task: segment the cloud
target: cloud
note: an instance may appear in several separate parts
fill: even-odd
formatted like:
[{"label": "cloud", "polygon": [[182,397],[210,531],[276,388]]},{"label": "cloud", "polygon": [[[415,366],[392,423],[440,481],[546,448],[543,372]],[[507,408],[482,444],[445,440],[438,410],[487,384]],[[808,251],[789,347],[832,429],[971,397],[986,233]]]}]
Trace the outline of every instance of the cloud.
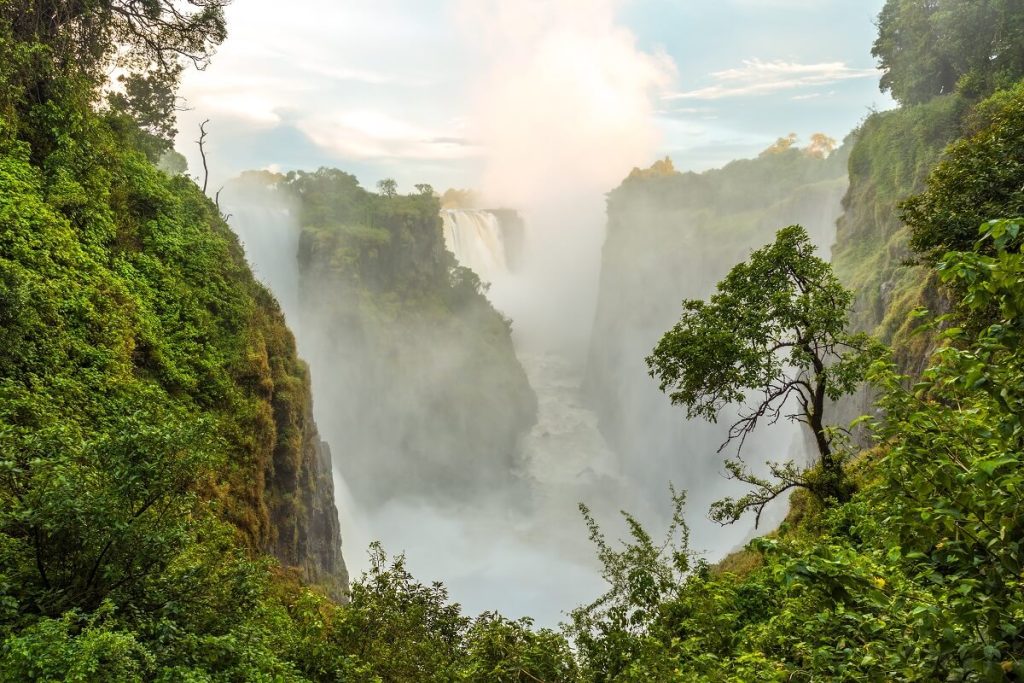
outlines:
[{"label": "cloud", "polygon": [[717,83],[696,90],[666,93],[661,97],[665,100],[717,100],[726,98],[770,95],[783,91],[834,84],[843,81],[877,76],[877,69],[854,69],[843,62],[826,62],[809,64],[781,61],[765,61],[754,59],[744,61],[742,67],[715,72],[710,75]]},{"label": "cloud", "polygon": [[456,131],[431,129],[396,117],[381,111],[357,110],[353,111],[340,111],[324,116],[306,116],[296,122],[296,126],[315,144],[345,158],[362,159],[458,160],[479,155],[477,147],[470,141],[458,135]]},{"label": "cloud", "polygon": [[401,182],[424,177],[434,165],[465,166],[460,162],[478,153],[454,118],[465,109],[466,60],[463,46],[454,37],[445,2],[425,3],[421,0],[297,0],[286,5],[272,0],[249,0],[228,7],[230,34],[207,71],[186,73],[181,93],[190,109],[179,116],[179,146],[194,168],[199,162],[193,141],[198,123],[210,118],[212,130],[221,131],[211,136],[210,147],[218,176],[231,176],[261,158],[260,164],[309,157],[308,166],[328,163],[347,168],[382,167],[379,173],[397,176]]}]

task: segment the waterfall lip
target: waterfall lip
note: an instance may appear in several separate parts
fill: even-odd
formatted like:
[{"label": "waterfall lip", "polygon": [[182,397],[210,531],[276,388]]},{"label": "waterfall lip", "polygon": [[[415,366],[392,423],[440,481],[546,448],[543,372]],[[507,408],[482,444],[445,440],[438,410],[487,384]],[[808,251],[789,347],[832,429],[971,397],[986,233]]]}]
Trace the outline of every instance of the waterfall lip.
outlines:
[{"label": "waterfall lip", "polygon": [[482,209],[442,209],[440,213],[443,223],[443,233],[446,246],[460,264],[474,271],[482,281],[491,282],[509,272],[504,234],[500,220],[493,212]]}]

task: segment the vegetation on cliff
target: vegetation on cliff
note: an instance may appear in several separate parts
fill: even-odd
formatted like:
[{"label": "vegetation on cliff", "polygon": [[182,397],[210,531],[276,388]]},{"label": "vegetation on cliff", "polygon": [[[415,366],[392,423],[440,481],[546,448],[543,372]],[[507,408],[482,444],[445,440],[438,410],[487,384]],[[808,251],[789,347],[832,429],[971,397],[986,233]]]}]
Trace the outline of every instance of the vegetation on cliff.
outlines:
[{"label": "vegetation on cliff", "polygon": [[[256,604],[274,572],[288,572],[341,597],[346,582],[330,473],[311,417],[308,378],[275,301],[251,276],[237,241],[213,205],[190,179],[159,172],[153,162],[170,146],[172,93],[181,67],[170,55],[202,60],[223,36],[221,3],[82,3],[0,3],[0,443],[0,680],[81,680],[184,679],[205,671],[239,671],[248,655],[264,646],[245,637]],[[112,61],[127,70],[122,91],[104,100],[104,84]],[[139,43],[125,62],[116,48]]]},{"label": "vegetation on cliff", "polygon": [[[849,156],[851,183],[836,251],[836,272],[857,288],[855,327],[891,339],[896,349],[867,372],[878,400],[867,421],[873,444],[844,465],[849,491],[831,500],[797,494],[783,527],[714,568],[690,551],[681,495],[672,491],[673,522],[663,543],[627,515],[630,543],[609,545],[589,511],[583,509],[610,590],[573,612],[563,634],[492,614],[465,618],[440,584],[422,585],[377,546],[345,605],[309,583],[340,579],[335,514],[310,413],[308,378],[275,301],[251,276],[238,244],[215,207],[191,180],[156,169],[172,124],[165,106],[178,70],[151,53],[153,67],[105,106],[98,95],[115,43],[179,38],[170,51],[200,60],[224,34],[219,2],[196,2],[194,16],[163,2],[35,3],[33,11],[0,2],[0,412],[0,681],[714,681],[1020,681],[1024,677],[1024,224],[1020,218],[1021,90],[997,88],[1017,78],[1014,3],[888,2],[878,46],[890,87],[908,107],[867,119]],[[387,352],[428,364],[437,341],[416,324],[441,322],[475,353],[509,359],[508,324],[487,305],[478,281],[443,249],[434,197],[367,193],[347,174],[326,170],[274,179],[298,197],[307,292],[322,287],[318,308]],[[784,139],[763,157],[700,176],[676,174],[667,163],[636,174],[612,195],[610,242],[635,238],[627,228],[644,201],[658,203],[710,230],[738,224],[736,246],[794,207],[791,196],[843,186],[841,155],[803,154]],[[989,11],[1001,31],[983,42],[982,59],[949,60],[959,42],[942,43],[942,55],[912,62],[931,71],[904,76],[889,40],[935,45],[931,32],[969,26],[964,8]],[[428,419],[449,429],[448,402],[468,399],[443,395]],[[770,317],[772,303],[751,297],[749,314]],[[504,365],[505,381],[520,382],[514,365]],[[668,222],[652,232],[659,239],[672,233]],[[940,311],[910,313],[922,301]]]},{"label": "vegetation on cliff", "polygon": [[374,505],[396,498],[423,496],[446,501],[466,501],[512,479],[519,442],[535,421],[536,400],[511,343],[511,324],[487,300],[485,287],[473,271],[459,265],[445,246],[438,198],[430,191],[374,193],[362,188],[355,177],[338,169],[277,175],[259,172],[244,174],[228,188],[245,197],[276,196],[290,206],[299,231],[297,254],[280,257],[297,258],[300,300],[296,313],[305,351],[318,371],[318,399],[333,433],[345,442],[346,453],[337,464],[353,494],[363,503]]}]

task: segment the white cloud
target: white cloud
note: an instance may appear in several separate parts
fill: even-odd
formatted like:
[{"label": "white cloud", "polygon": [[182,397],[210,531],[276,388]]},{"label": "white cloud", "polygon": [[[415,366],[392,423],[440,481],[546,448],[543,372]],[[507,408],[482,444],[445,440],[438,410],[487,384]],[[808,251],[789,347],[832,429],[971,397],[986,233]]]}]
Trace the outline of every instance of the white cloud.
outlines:
[{"label": "white cloud", "polygon": [[710,75],[716,83],[696,90],[668,93],[661,96],[666,100],[715,100],[733,97],[770,95],[782,91],[834,84],[841,81],[877,76],[877,69],[854,69],[843,62],[828,62],[809,64],[781,61],[763,61],[759,59],[744,60],[742,67],[715,72]]},{"label": "white cloud", "polygon": [[[180,90],[190,109],[179,116],[179,146],[196,168],[195,131],[200,121],[211,119],[211,129],[223,132],[211,136],[210,145],[219,175],[229,176],[253,164],[259,147],[266,162],[296,158],[296,154],[313,154],[311,164],[322,163],[325,157],[343,168],[364,161],[408,161],[412,177],[422,174],[423,162],[447,162],[471,157],[476,153],[452,119],[465,110],[466,50],[456,39],[445,0],[428,4],[420,0],[298,0],[285,4],[271,0],[249,0],[233,4],[228,11],[230,34],[206,72],[189,71]],[[308,140],[308,147],[293,135],[296,130]]]},{"label": "white cloud", "polygon": [[361,159],[455,160],[469,158],[479,154],[477,147],[467,140],[460,137],[458,129],[432,129],[397,118],[385,112],[368,110],[339,111],[332,114],[304,117],[295,124],[312,142],[344,158]]}]

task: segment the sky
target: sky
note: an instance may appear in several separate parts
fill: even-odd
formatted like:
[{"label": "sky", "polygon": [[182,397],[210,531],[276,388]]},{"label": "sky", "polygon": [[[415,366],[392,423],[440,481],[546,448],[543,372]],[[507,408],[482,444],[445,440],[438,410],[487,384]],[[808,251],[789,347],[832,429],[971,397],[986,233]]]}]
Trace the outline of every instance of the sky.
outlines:
[{"label": "sky", "polygon": [[[229,36],[206,71],[186,73],[181,92],[188,109],[180,114],[177,147],[195,169],[201,167],[196,144],[199,122],[209,118],[207,146],[212,184],[220,183],[246,169],[293,170],[332,166],[354,173],[368,189],[383,177],[395,178],[403,192],[424,181],[438,189],[479,186],[487,166],[489,121],[515,122],[522,111],[522,126],[531,126],[552,107],[536,97],[558,97],[557,90],[505,88],[518,66],[527,64],[533,79],[544,79],[546,53],[575,60],[572,73],[588,87],[588,67],[624,54],[634,72],[621,76],[641,84],[655,141],[643,147],[671,157],[679,170],[705,170],[758,152],[792,131],[805,140],[819,130],[841,140],[873,109],[891,108],[892,100],[878,91],[878,76],[870,50],[883,0],[599,0],[610,11],[594,11],[594,0],[345,0],[238,0],[228,8]],[[570,133],[580,122],[569,118],[544,125],[547,134]],[[592,106],[613,109],[623,104],[595,93],[584,100]],[[608,78],[609,66],[602,64],[599,78]]]}]

